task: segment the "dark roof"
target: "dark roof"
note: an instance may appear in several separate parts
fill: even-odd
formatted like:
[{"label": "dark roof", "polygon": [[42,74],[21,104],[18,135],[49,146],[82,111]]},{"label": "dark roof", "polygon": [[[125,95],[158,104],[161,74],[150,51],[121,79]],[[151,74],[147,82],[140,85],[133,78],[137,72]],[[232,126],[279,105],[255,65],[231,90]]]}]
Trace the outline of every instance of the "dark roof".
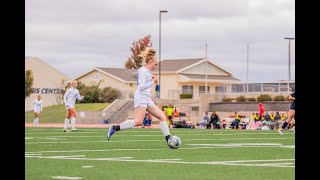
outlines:
[{"label": "dark roof", "polygon": [[125,81],[136,81],[137,70],[133,70],[122,68],[108,68],[96,67],[99,69],[114,76],[119,78]]},{"label": "dark roof", "polygon": [[[195,59],[182,59],[166,60],[162,60],[161,63],[161,71],[177,71],[181,69],[185,68],[200,61],[204,59],[205,58],[199,58]],[[159,64],[158,67],[153,71],[159,71],[159,68],[158,70]]]}]

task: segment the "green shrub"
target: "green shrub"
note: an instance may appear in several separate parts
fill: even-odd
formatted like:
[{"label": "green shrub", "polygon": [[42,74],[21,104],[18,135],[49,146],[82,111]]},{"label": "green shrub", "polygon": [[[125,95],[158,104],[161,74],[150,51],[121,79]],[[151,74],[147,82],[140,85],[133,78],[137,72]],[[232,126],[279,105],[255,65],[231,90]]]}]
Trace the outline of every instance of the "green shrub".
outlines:
[{"label": "green shrub", "polygon": [[256,99],[259,101],[272,101],[272,99],[270,95],[266,94],[262,94]]},{"label": "green shrub", "polygon": [[180,94],[180,99],[192,99],[193,95],[191,94]]},{"label": "green shrub", "polygon": [[285,97],[282,95],[278,95],[277,97],[276,95],[273,99],[273,101],[285,101]]},{"label": "green shrub", "polygon": [[232,102],[232,98],[224,98],[223,97],[222,102]]},{"label": "green shrub", "polygon": [[241,95],[242,96],[238,96],[236,99],[237,102],[245,102],[246,100],[246,98],[245,97]]}]

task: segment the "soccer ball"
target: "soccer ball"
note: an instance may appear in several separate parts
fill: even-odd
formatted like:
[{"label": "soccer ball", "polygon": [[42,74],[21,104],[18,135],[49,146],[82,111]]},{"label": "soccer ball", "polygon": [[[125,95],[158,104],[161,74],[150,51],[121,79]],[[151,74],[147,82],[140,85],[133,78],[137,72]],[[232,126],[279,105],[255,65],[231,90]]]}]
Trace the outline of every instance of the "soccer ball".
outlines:
[{"label": "soccer ball", "polygon": [[170,148],[175,149],[179,148],[181,145],[181,139],[177,136],[171,136],[168,140],[168,146],[169,144]]}]

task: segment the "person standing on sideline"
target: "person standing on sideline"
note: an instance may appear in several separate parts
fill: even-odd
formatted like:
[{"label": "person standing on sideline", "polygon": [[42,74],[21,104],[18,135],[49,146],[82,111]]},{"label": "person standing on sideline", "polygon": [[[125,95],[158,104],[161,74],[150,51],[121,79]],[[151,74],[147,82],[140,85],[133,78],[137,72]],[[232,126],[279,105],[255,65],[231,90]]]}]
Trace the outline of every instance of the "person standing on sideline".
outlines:
[{"label": "person standing on sideline", "polygon": [[79,130],[75,128],[76,120],[76,113],[75,104],[77,99],[80,100],[81,100],[85,97],[81,96],[80,95],[79,91],[77,88],[77,82],[76,80],[72,80],[70,86],[65,93],[63,99],[64,97],[64,103],[67,111],[66,113],[66,117],[64,125],[63,132],[67,132],[69,130],[67,130],[69,123],[70,119],[71,119],[71,123],[72,127],[70,131],[75,132]]},{"label": "person standing on sideline", "polygon": [[160,85],[158,84],[156,84],[155,88],[156,94],[156,98],[160,98]]},{"label": "person standing on sideline", "polygon": [[170,103],[166,110],[170,124],[171,126],[172,124],[172,129],[174,127],[173,120],[173,108],[171,104]]},{"label": "person standing on sideline", "polygon": [[143,59],[143,66],[138,70],[137,79],[137,88],[134,95],[135,120],[127,120],[123,122],[118,125],[110,125],[107,134],[107,139],[110,140],[111,138],[117,131],[129,129],[142,124],[146,111],[147,111],[152,115],[159,119],[159,125],[162,132],[164,136],[168,146],[171,148],[168,144],[168,139],[171,137],[169,129],[166,123],[166,118],[164,113],[154,103],[151,98],[151,86],[152,86],[158,83],[158,78],[150,73],[156,68],[158,64],[158,60],[156,58],[156,51],[152,48],[146,48],[142,54],[140,55]]},{"label": "person standing on sideline", "polygon": [[34,123],[34,127],[38,127],[39,125],[39,116],[42,111],[43,104],[41,98],[41,97],[42,96],[38,95],[37,100],[36,98],[33,102],[33,106],[34,120],[33,125]]},{"label": "person standing on sideline", "polygon": [[289,109],[288,116],[287,120],[284,123],[281,128],[278,129],[279,134],[281,134],[282,136],[283,132],[283,131],[286,127],[293,119],[294,118],[295,120],[295,93],[292,93],[289,97],[288,99],[291,101],[292,101]]},{"label": "person standing on sideline", "polygon": [[262,121],[264,116],[264,107],[262,103],[259,103],[259,120]]}]

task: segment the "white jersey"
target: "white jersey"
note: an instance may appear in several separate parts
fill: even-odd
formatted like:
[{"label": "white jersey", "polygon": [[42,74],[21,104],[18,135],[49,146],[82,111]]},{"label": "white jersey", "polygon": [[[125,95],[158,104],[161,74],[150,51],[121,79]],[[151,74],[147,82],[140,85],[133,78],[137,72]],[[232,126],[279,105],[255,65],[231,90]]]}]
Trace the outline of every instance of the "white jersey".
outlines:
[{"label": "white jersey", "polygon": [[79,93],[79,90],[73,87],[71,87],[65,92],[64,97],[64,102],[66,106],[67,104],[69,108],[73,108],[75,107],[76,99],[81,100],[82,100],[82,99]]},{"label": "white jersey", "polygon": [[144,66],[143,66],[138,70],[137,79],[137,88],[135,94],[138,95],[146,95],[150,97],[151,95],[151,91],[150,93],[151,87],[153,84],[154,86],[154,81],[152,80],[152,76],[151,71]]},{"label": "white jersey", "polygon": [[41,112],[42,110],[42,100],[39,100],[37,99],[33,101],[33,108],[34,112]]}]

